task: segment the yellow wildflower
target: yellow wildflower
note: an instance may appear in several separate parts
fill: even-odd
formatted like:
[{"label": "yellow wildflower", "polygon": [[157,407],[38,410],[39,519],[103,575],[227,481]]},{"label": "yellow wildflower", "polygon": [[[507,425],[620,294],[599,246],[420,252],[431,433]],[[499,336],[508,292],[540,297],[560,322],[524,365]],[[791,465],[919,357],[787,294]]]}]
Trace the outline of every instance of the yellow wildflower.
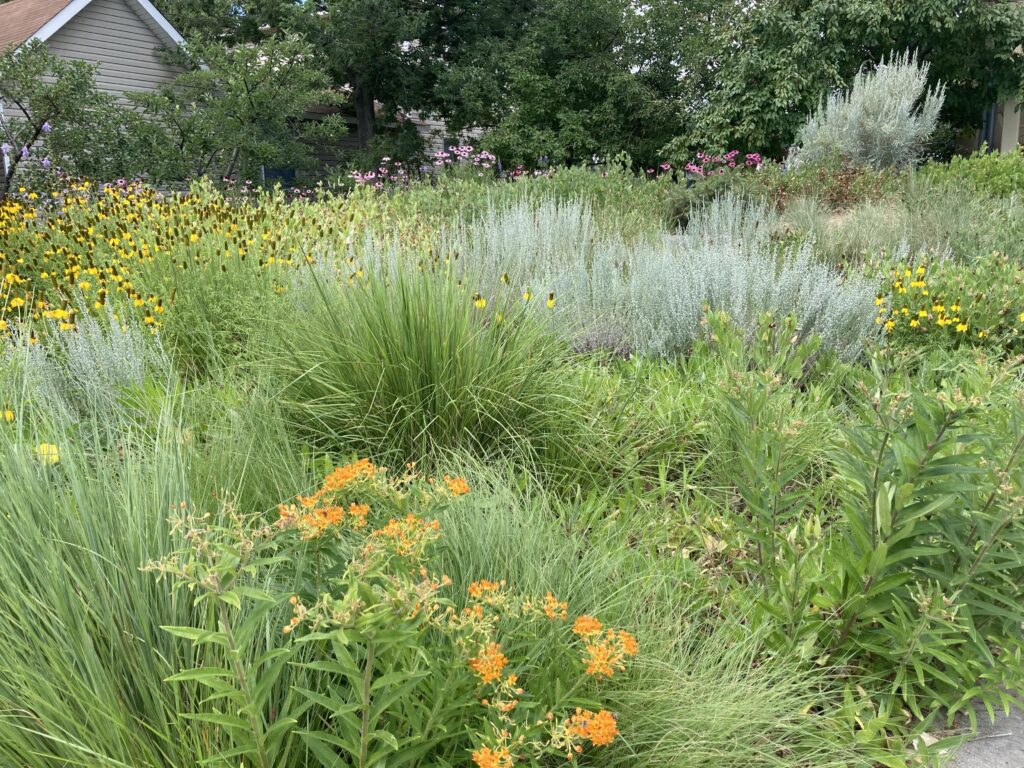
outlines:
[{"label": "yellow wildflower", "polygon": [[60,459],[58,446],[53,444],[45,443],[41,443],[36,447],[35,452],[37,460],[44,464],[54,464],[58,463]]}]

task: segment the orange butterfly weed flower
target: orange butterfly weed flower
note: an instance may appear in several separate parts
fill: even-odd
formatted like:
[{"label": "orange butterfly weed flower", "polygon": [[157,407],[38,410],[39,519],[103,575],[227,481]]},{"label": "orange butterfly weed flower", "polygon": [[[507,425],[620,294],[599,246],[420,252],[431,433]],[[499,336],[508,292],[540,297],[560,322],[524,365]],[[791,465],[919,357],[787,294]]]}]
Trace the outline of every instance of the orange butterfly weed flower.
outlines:
[{"label": "orange butterfly weed flower", "polygon": [[499,643],[492,642],[485,645],[480,651],[478,655],[469,661],[469,666],[484,684],[490,683],[501,679],[503,670],[507,664],[507,658],[502,651]]},{"label": "orange butterfly weed flower", "polygon": [[478,768],[512,768],[513,764],[510,752],[507,748],[501,747],[494,749],[487,747],[481,747],[472,753],[472,760]]},{"label": "orange butterfly weed flower", "polygon": [[350,504],[348,512],[349,516],[353,519],[352,527],[358,529],[366,526],[366,518],[369,512],[369,504],[358,504],[354,502]]},{"label": "orange butterfly weed flower", "polygon": [[559,601],[550,591],[545,594],[543,609],[545,614],[549,619],[554,620],[558,619],[565,620],[567,617],[567,603],[563,601]]},{"label": "orange butterfly weed flower", "polygon": [[574,633],[582,637],[587,637],[595,635],[602,631],[603,626],[599,620],[589,615],[580,615],[574,622],[572,629]]},{"label": "orange butterfly weed flower", "polygon": [[577,709],[575,714],[566,722],[567,729],[574,737],[589,740],[594,746],[605,746],[611,743],[619,733],[614,715],[610,712],[602,709],[597,713],[581,709]]},{"label": "orange butterfly weed flower", "polygon": [[444,479],[450,493],[454,496],[460,496],[469,493],[470,489],[468,484],[464,478],[460,477],[451,477],[445,474]]},{"label": "orange butterfly weed flower", "polygon": [[585,642],[586,656],[583,660],[586,666],[585,673],[597,677],[612,677],[616,671],[625,671],[624,658],[638,654],[639,646],[634,636],[625,630],[616,631],[609,629],[603,640],[589,639]]},{"label": "orange butterfly weed flower", "polygon": [[470,584],[467,590],[470,596],[478,599],[484,597],[489,594],[499,591],[505,585],[505,581],[499,582],[493,582],[486,579],[481,579]]}]

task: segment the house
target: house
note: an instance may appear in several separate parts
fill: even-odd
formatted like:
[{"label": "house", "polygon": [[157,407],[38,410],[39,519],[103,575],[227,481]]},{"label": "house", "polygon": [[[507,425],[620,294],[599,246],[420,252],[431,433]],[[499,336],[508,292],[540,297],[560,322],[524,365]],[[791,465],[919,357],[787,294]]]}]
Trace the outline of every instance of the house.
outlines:
[{"label": "house", "polygon": [[53,53],[65,59],[86,61],[97,65],[95,80],[97,87],[127,103],[124,94],[133,91],[152,91],[176,78],[178,70],[166,62],[160,53],[161,49],[173,49],[185,41],[149,0],[11,0],[0,5],[0,51],[36,39],[44,41]]},{"label": "house", "polygon": [[[175,79],[180,71],[166,60],[161,51],[172,50],[184,43],[183,37],[153,5],[149,0],[11,0],[0,5],[0,51],[36,39],[44,41],[53,53],[65,59],[86,61],[97,66],[95,78],[97,88],[116,97],[124,104],[130,103],[126,95],[131,92],[153,91]],[[412,120],[423,139],[428,153],[444,148],[452,139],[446,136],[444,123],[411,113],[397,116],[397,120]],[[321,169],[337,162],[342,155],[359,147],[355,116],[345,113],[344,117],[349,126],[349,134],[336,144],[315,148]],[[318,119],[325,111],[312,106],[306,118]],[[0,102],[0,117],[5,116],[4,107]]]},{"label": "house", "polygon": [[1024,144],[1024,122],[1021,115],[1022,104],[1015,98],[1010,98],[1000,104],[994,105],[988,109],[983,117],[982,126],[978,135],[978,145],[985,143],[989,148],[1002,151],[1009,151]]}]

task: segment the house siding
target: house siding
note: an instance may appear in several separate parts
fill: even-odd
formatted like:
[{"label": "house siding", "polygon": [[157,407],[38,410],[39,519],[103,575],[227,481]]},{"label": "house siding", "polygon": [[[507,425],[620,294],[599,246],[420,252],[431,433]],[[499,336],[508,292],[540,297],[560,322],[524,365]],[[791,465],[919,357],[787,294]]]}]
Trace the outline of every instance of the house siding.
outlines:
[{"label": "house siding", "polygon": [[178,72],[161,58],[160,49],[166,44],[135,10],[134,4],[119,0],[94,0],[48,40],[47,44],[53,53],[65,59],[86,61],[98,65],[95,80],[99,89],[119,97],[129,91],[152,91],[174,79]]}]

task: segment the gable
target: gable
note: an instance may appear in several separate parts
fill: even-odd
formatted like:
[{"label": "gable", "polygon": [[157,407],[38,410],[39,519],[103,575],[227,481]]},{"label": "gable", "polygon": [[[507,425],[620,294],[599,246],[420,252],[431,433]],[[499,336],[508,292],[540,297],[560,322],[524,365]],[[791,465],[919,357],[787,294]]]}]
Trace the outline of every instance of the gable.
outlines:
[{"label": "gable", "polygon": [[168,65],[160,55],[160,49],[168,46],[167,36],[157,33],[151,20],[139,13],[139,7],[134,0],[93,0],[47,39],[47,44],[53,53],[65,59],[86,61],[98,65],[95,79],[98,89],[117,95],[130,91],[150,91],[174,79],[179,70]]}]

